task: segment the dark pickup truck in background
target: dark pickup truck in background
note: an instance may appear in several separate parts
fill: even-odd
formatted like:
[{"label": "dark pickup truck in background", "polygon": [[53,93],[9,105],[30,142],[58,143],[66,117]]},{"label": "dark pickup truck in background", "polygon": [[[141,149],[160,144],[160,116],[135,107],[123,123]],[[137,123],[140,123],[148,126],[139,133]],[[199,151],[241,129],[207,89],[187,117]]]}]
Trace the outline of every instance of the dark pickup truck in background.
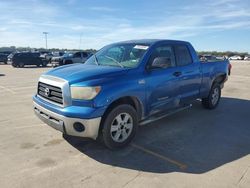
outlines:
[{"label": "dark pickup truck in background", "polygon": [[51,63],[53,67],[55,67],[69,64],[78,63],[83,63],[93,54],[88,52],[78,51],[80,52],[70,53],[65,53],[64,55],[57,57],[52,57],[51,59]]},{"label": "dark pickup truck in background", "polygon": [[206,63],[207,62],[200,62],[194,49],[190,43],[182,41],[166,40],[135,40],[112,44],[104,47],[91,57],[83,64],[76,64],[55,68],[42,75],[39,80],[37,92],[33,97],[34,111],[40,119],[49,125],[65,134],[82,137],[86,137],[94,139],[100,138],[107,147],[112,148],[118,148],[127,145],[135,135],[139,124],[145,124],[159,119],[176,112],[189,108],[193,100],[201,99],[203,106],[208,109],[215,109],[219,103],[221,95],[221,90],[228,77],[228,61],[224,60]]}]

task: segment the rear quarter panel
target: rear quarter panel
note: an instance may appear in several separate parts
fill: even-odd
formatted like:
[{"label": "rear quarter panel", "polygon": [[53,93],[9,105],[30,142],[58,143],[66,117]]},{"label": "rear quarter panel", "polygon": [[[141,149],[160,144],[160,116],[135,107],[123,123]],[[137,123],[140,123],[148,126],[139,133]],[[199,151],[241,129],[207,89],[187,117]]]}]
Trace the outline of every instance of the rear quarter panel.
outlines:
[{"label": "rear quarter panel", "polygon": [[201,67],[203,74],[202,78],[202,82],[201,86],[200,91],[201,98],[206,97],[208,96],[210,89],[215,79],[220,76],[226,76],[227,78],[228,72],[228,61],[218,61],[214,62],[206,62],[202,63],[201,61]]}]

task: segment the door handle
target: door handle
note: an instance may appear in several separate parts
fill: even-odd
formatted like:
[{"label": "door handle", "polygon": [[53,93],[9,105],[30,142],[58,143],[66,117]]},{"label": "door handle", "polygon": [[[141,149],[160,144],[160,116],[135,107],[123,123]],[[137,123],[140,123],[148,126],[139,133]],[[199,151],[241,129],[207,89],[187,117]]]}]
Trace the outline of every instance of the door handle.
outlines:
[{"label": "door handle", "polygon": [[174,72],[173,75],[177,77],[181,76],[183,74],[180,72]]}]

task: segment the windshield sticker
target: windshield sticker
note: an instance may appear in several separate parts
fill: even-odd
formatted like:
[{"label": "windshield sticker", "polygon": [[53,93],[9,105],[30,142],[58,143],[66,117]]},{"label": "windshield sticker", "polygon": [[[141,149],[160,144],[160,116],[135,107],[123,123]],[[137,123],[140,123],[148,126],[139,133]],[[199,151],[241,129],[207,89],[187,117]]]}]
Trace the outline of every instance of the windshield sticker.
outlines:
[{"label": "windshield sticker", "polygon": [[149,47],[150,46],[139,45],[134,46],[135,49],[147,50]]}]

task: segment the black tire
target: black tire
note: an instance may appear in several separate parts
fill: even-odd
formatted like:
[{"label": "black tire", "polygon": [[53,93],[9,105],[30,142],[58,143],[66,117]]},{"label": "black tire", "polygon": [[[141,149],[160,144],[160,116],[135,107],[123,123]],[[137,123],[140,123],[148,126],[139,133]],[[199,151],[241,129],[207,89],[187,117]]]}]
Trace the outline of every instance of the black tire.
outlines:
[{"label": "black tire", "polygon": [[221,88],[219,84],[218,83],[214,83],[212,87],[207,98],[203,98],[202,100],[202,104],[204,108],[209,109],[215,109],[218,105],[220,101],[221,95]]},{"label": "black tire", "polygon": [[18,66],[14,63],[10,64],[12,65],[12,67],[16,68]]},{"label": "black tire", "polygon": [[[117,106],[111,110],[102,122],[102,129],[100,132],[101,136],[100,140],[103,141],[104,145],[110,149],[116,149],[124,147],[128,145],[135,136],[138,126],[138,119],[136,111],[131,105],[123,104],[118,106]],[[114,127],[114,122],[117,121],[116,119],[118,116],[122,118],[123,115],[124,117],[128,114],[130,119],[129,118],[130,123],[122,125],[118,125],[120,126],[120,130],[117,130],[116,134],[114,136],[111,132],[111,128],[112,124]],[[117,133],[121,135],[117,139],[121,138],[121,140],[119,141],[114,140]],[[122,138],[124,130],[128,136],[124,141],[123,139],[126,137]],[[132,124],[132,128],[131,129],[127,129],[126,125],[131,124]],[[121,128],[121,126],[123,126],[123,128]],[[126,122],[125,121],[123,118],[124,122]],[[120,131],[120,133],[117,132]]]},{"label": "black tire", "polygon": [[42,62],[42,67],[46,67],[47,66],[47,62]]},{"label": "black tire", "polygon": [[22,68],[26,65],[25,64],[21,62],[21,63],[18,64],[18,67]]}]

